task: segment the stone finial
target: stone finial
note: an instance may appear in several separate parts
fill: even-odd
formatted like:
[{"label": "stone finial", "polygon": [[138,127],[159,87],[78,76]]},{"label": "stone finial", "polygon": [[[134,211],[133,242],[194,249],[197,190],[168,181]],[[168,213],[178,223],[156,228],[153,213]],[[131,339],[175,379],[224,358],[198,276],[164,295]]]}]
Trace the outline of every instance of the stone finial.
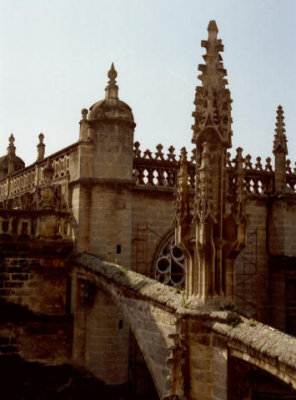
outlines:
[{"label": "stone finial", "polygon": [[185,147],[182,147],[181,151],[180,160],[180,164],[182,165],[187,164],[187,151]]},{"label": "stone finial", "polygon": [[236,150],[236,159],[235,157],[236,170],[241,172],[242,170],[243,172],[243,165],[244,159],[242,155],[243,149],[240,147],[239,146]]},{"label": "stone finial", "polygon": [[113,62],[112,62],[110,70],[108,72],[108,77],[109,79],[108,84],[105,89],[105,98],[108,99],[118,99],[118,87],[116,82],[117,72],[115,69],[114,64]]},{"label": "stone finial", "polygon": [[217,32],[218,34],[218,28],[215,20],[211,20],[209,23],[208,28],[207,27],[208,32],[213,31]]},{"label": "stone finial", "polygon": [[283,109],[281,105],[279,105],[277,109],[276,125],[276,129],[275,130],[276,134],[274,135],[273,152],[274,154],[279,153],[288,154],[287,143],[287,139],[285,134],[286,130],[285,131],[284,113]]},{"label": "stone finial", "polygon": [[168,149],[167,160],[170,161],[176,161],[175,148],[171,145]]},{"label": "stone finial", "polygon": [[44,139],[44,134],[42,133],[40,133],[38,137],[39,138],[39,142],[37,146],[37,161],[40,161],[44,159],[45,151],[45,144],[43,143]]},{"label": "stone finial", "polygon": [[231,147],[231,138],[232,134],[231,125],[232,121],[231,114],[231,102],[230,91],[225,87],[228,83],[225,77],[228,73],[224,68],[222,58],[220,54],[224,48],[221,40],[217,38],[218,29],[215,21],[210,21],[208,28],[208,40],[200,43],[206,49],[206,53],[203,57],[206,63],[199,65],[198,69],[202,73],[197,77],[201,80],[202,85],[196,88],[195,100],[194,103],[196,107],[192,115],[195,119],[195,123],[192,127],[194,133],[192,139],[193,143],[197,143],[199,135],[205,127],[210,125],[215,127],[221,135],[222,140],[228,148]]},{"label": "stone finial", "polygon": [[211,38],[212,39],[217,38],[218,30],[218,28],[215,20],[211,20],[209,23],[207,30],[208,30],[209,38],[209,39]]},{"label": "stone finial", "polygon": [[12,133],[9,138],[9,144],[7,150],[9,155],[14,155],[15,153],[16,147],[14,145],[15,139]]},{"label": "stone finial", "polygon": [[157,152],[155,152],[155,159],[164,160],[164,154],[162,150],[163,150],[163,145],[161,144],[159,144],[156,146]]},{"label": "stone finial", "polygon": [[87,140],[88,140],[90,136],[88,118],[88,110],[85,108],[84,107],[81,111],[82,118],[79,123],[80,125],[79,141]]},{"label": "stone finial", "polygon": [[86,108],[84,108],[81,110],[82,120],[86,120],[87,119],[88,111]]},{"label": "stone finial", "polygon": [[140,144],[137,140],[134,144],[134,157],[137,158],[141,158],[141,155]]}]

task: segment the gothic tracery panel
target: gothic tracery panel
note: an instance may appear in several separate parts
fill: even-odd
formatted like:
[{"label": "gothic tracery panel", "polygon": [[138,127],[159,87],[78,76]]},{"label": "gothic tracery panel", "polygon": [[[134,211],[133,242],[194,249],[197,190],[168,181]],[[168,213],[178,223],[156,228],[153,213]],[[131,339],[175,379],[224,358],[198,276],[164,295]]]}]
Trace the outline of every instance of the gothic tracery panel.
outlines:
[{"label": "gothic tracery panel", "polygon": [[185,285],[185,278],[186,268],[185,259],[184,255],[180,249],[175,246],[175,240],[172,235],[165,243],[161,248],[156,259],[155,270],[155,278],[160,282],[170,286],[175,286],[183,288]]}]

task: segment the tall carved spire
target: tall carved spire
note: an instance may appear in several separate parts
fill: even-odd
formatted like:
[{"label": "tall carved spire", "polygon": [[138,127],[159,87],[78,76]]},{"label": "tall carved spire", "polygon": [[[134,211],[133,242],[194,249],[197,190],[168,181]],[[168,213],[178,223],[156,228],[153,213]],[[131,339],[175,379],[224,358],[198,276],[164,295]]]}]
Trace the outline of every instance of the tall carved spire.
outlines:
[{"label": "tall carved spire", "polygon": [[274,135],[273,152],[274,154],[279,153],[283,153],[287,155],[288,154],[287,143],[287,139],[285,134],[286,130],[285,131],[284,113],[283,109],[281,105],[279,105],[277,109],[276,125],[276,129],[275,130],[276,134]]},{"label": "tall carved spire", "polygon": [[213,126],[220,134],[222,140],[228,148],[231,147],[231,135],[232,137],[231,124],[232,120],[231,115],[231,104],[230,91],[225,87],[228,83],[225,78],[227,72],[223,65],[223,61],[220,53],[224,48],[221,40],[217,39],[218,29],[215,21],[211,20],[208,26],[208,40],[200,43],[206,49],[206,53],[203,57],[206,63],[199,65],[198,69],[202,73],[197,77],[202,81],[202,86],[197,86],[194,103],[196,107],[192,115],[195,119],[195,123],[192,127],[193,131],[192,143],[197,143],[200,132],[207,126]]},{"label": "tall carved spire", "polygon": [[[233,175],[235,189],[231,198],[226,198],[226,191],[228,179],[226,164],[227,156],[227,148],[231,147],[231,103],[230,92],[226,88],[227,82],[225,78],[226,74],[220,53],[224,49],[221,40],[217,39],[218,28],[215,21],[210,21],[208,28],[208,41],[202,41],[202,46],[206,48],[206,54],[204,55],[205,65],[200,65],[198,69],[202,72],[199,78],[203,85],[196,88],[195,105],[193,132],[193,141],[196,145],[196,166],[194,203],[186,219],[180,218],[185,204],[191,204],[188,191],[178,184],[176,196],[181,202],[177,203],[177,212],[175,236],[177,246],[184,251],[187,269],[186,278],[186,295],[191,306],[208,304],[211,308],[220,307],[227,302],[233,303],[234,299],[234,260],[245,244],[246,226],[244,176],[242,150],[238,149],[237,162],[237,167]],[[181,163],[180,177],[183,166]]]},{"label": "tall carved spire", "polygon": [[112,63],[111,66],[110,70],[108,72],[108,77],[109,79],[108,84],[105,89],[105,98],[108,99],[118,99],[118,88],[116,80],[117,75],[117,71],[115,70],[114,63]]}]

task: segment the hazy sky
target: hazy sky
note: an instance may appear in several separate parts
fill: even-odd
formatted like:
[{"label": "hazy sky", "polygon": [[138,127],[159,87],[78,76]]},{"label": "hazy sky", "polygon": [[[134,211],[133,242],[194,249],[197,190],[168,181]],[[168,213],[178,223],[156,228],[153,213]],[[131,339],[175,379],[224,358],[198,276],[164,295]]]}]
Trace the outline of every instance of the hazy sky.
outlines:
[{"label": "hazy sky", "polygon": [[207,39],[207,27],[209,20],[215,19],[219,29],[219,36],[223,41],[226,50],[222,53],[233,101],[233,148],[240,146],[244,148],[244,154],[266,157],[272,154],[272,145],[277,105],[281,103],[285,111],[289,153],[294,164],[296,157],[296,50],[296,0],[290,0],[79,0],[0,0],[0,125],[0,155],[5,154],[10,133],[15,134],[17,153],[28,164],[36,160],[36,148],[39,133],[44,132],[47,155],[78,140],[81,108],[88,107],[104,97],[108,70],[113,60],[118,73],[119,97],[132,107],[136,123],[135,140],[140,141],[142,150],[148,147],[152,150],[160,142],[167,148],[173,143],[178,152],[183,145],[191,148],[193,102],[198,73],[196,68],[203,60],[204,49],[200,45],[201,40]]}]

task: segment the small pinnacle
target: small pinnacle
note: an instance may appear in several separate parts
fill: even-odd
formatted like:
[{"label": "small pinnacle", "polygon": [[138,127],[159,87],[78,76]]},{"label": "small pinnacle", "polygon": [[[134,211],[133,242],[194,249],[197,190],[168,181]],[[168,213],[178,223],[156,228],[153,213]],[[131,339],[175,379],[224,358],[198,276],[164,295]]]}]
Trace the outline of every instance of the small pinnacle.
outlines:
[{"label": "small pinnacle", "polygon": [[44,138],[44,134],[42,133],[40,133],[38,137],[39,138],[39,142],[42,143],[43,143]]},{"label": "small pinnacle", "polygon": [[13,144],[15,140],[14,136],[13,135],[12,133],[9,138],[9,143],[13,145]]},{"label": "small pinnacle", "polygon": [[211,20],[209,23],[207,30],[210,32],[210,31],[214,31],[218,33],[218,28],[215,20]]},{"label": "small pinnacle", "polygon": [[87,119],[88,111],[86,108],[83,108],[81,111],[83,121],[84,120],[86,120]]},{"label": "small pinnacle", "polygon": [[14,145],[15,138],[14,137],[12,133],[9,138],[9,145],[7,149],[8,150],[8,154],[15,154],[15,149],[16,149]]},{"label": "small pinnacle", "polygon": [[116,82],[117,72],[115,69],[114,64],[113,62],[111,65],[110,71],[109,69],[108,74],[109,79],[107,87],[105,89],[105,95],[106,99],[118,99],[118,87]]},{"label": "small pinnacle", "polygon": [[285,133],[286,132],[285,128],[284,115],[284,111],[281,105],[279,105],[277,109],[276,124],[275,122],[276,127],[275,131],[276,133],[274,137],[273,149],[273,153],[275,154],[277,153],[281,153],[288,154],[287,143],[287,139]]},{"label": "small pinnacle", "polygon": [[110,70],[109,69],[108,74],[109,80],[110,78],[109,84],[114,84],[116,83],[117,71],[115,70],[114,63],[112,62]]}]

